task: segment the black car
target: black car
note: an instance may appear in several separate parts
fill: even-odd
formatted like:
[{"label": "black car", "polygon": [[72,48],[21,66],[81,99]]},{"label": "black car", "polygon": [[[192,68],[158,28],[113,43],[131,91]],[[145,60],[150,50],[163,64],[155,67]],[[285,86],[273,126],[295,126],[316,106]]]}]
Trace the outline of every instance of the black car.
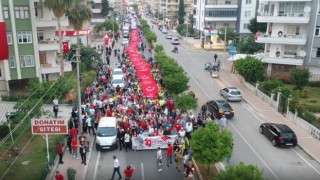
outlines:
[{"label": "black car", "polygon": [[264,123],[262,124],[261,124],[259,129],[260,133],[265,135],[272,143],[273,146],[296,146],[298,141],[297,138],[297,137],[293,131],[286,125],[282,124],[270,123]]},{"label": "black car", "polygon": [[207,104],[207,108],[211,114],[212,113],[216,118],[221,118],[223,114],[227,118],[232,118],[234,115],[234,111],[230,105],[226,100],[212,100],[205,103]]}]

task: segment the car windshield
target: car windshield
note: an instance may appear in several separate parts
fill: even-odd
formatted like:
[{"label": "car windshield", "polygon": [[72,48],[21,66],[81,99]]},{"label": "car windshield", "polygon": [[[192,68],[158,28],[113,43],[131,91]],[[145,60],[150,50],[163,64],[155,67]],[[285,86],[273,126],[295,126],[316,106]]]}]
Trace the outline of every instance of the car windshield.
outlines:
[{"label": "car windshield", "polygon": [[123,83],[123,80],[121,79],[113,79],[112,82],[114,84],[118,84]]},{"label": "car windshield", "polygon": [[114,70],[113,75],[123,75],[123,72],[119,71],[115,71]]},{"label": "car windshield", "polygon": [[240,91],[231,91],[230,94],[235,95],[240,95],[241,94]]},{"label": "car windshield", "polygon": [[225,104],[218,104],[220,110],[221,109],[228,110],[232,110],[231,106],[227,103],[223,103]]},{"label": "car windshield", "polygon": [[283,132],[282,135],[283,138],[293,139],[295,135],[293,134],[295,133],[289,132]]},{"label": "car windshield", "polygon": [[114,136],[118,133],[117,132],[115,127],[98,127],[97,130],[97,136],[102,137],[107,137]]}]

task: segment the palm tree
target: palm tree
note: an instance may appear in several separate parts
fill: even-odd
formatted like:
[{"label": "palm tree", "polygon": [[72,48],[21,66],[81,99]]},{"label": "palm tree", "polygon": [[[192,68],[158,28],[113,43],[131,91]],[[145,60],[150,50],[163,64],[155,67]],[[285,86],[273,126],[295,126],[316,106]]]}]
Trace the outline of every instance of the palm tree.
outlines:
[{"label": "palm tree", "polygon": [[63,17],[71,5],[73,0],[46,0],[44,4],[48,9],[53,11],[54,15],[57,19],[57,22],[59,34],[59,54],[61,70],[61,74],[63,77],[64,73],[64,64],[63,60],[62,43],[61,25],[60,21],[61,17]]},{"label": "palm tree", "polygon": [[[79,31],[83,28],[83,24],[87,21],[90,21],[92,16],[92,11],[88,4],[86,0],[74,0],[72,7],[68,12],[68,17],[70,24],[72,24],[74,28],[77,32],[77,49],[76,53],[77,61],[77,68],[78,88],[78,109],[79,121],[81,118],[80,119],[81,102],[80,83],[80,40]],[[78,123],[80,124],[80,132],[82,132],[82,123]]]}]

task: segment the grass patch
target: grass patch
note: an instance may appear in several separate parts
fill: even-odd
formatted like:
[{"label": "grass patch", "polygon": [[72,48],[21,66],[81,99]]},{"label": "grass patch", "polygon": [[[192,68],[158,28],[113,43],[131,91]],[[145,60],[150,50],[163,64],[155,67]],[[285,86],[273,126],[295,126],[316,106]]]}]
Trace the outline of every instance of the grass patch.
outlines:
[{"label": "grass patch", "polygon": [[216,177],[218,175],[218,171],[216,167],[214,166],[216,165],[212,165],[210,166],[210,170],[209,174],[207,173],[208,169],[208,167],[202,164],[198,163],[197,164],[197,165],[201,174],[203,178],[203,180],[213,180],[215,176]]}]

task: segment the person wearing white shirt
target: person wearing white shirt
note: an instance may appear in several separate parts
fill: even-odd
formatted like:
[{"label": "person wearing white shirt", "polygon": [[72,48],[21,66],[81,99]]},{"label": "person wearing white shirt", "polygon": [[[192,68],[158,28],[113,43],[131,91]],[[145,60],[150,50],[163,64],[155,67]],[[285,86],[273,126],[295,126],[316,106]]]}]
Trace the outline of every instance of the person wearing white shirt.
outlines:
[{"label": "person wearing white shirt", "polygon": [[154,128],[150,126],[148,126],[148,132],[149,136],[153,136],[154,132]]},{"label": "person wearing white shirt", "polygon": [[130,136],[128,132],[128,130],[125,134],[124,141],[125,139],[125,143],[126,151],[127,153],[127,150],[130,146]]},{"label": "person wearing white shirt", "polygon": [[115,173],[117,172],[119,176],[119,179],[123,179],[122,178],[120,171],[120,165],[119,160],[115,157],[117,156],[113,156],[114,161],[113,165],[114,163],[113,168],[114,166],[112,177],[111,179],[113,180],[114,178]]},{"label": "person wearing white shirt", "polygon": [[191,139],[191,133],[193,130],[193,123],[191,122],[189,122],[187,123],[185,129],[186,127],[186,137],[189,139]]},{"label": "person wearing white shirt", "polygon": [[89,116],[86,120],[87,127],[89,132],[89,135],[91,135],[91,129],[94,136],[93,122],[92,124],[93,120],[92,122],[92,116]]},{"label": "person wearing white shirt", "polygon": [[227,124],[227,120],[224,114],[220,120],[220,124],[222,132],[223,131]]},{"label": "person wearing white shirt", "polygon": [[162,152],[160,147],[158,147],[157,153],[156,157],[158,166],[158,172],[161,172],[162,170]]},{"label": "person wearing white shirt", "polygon": [[59,103],[57,97],[55,97],[54,101],[53,99],[53,104],[54,106],[58,106]]},{"label": "person wearing white shirt", "polygon": [[185,137],[186,133],[184,129],[182,127],[179,131],[179,136],[183,138]]}]

